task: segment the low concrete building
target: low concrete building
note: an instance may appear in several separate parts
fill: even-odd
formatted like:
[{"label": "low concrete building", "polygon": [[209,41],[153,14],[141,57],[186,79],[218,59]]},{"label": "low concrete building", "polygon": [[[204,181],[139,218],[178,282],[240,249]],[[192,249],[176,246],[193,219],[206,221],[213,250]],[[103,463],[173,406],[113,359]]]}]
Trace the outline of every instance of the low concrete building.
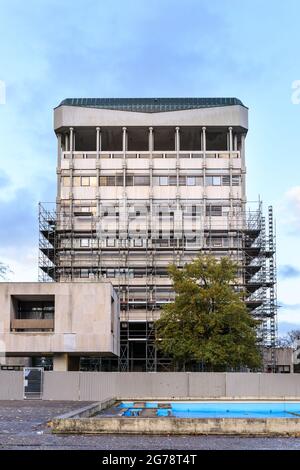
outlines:
[{"label": "low concrete building", "polygon": [[[293,361],[293,357],[294,351],[292,347],[279,347],[275,348],[266,349],[264,359],[265,367],[265,372],[288,373],[294,373]],[[272,357],[273,355],[275,358],[276,367],[274,371],[272,368],[272,365],[274,361]]]},{"label": "low concrete building", "polygon": [[53,364],[54,370],[78,370],[80,356],[86,355],[93,356],[119,356],[119,304],[117,295],[110,282],[34,283],[10,283],[2,282],[0,286],[0,344],[1,352],[7,357],[53,356]]}]

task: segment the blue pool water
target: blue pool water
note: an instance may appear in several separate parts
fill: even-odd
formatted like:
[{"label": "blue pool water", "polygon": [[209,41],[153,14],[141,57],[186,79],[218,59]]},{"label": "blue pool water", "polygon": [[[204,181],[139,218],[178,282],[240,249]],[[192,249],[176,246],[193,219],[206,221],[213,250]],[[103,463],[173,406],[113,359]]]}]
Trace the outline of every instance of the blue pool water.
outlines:
[{"label": "blue pool water", "polygon": [[[160,408],[160,402],[148,402],[141,404],[138,402],[122,402],[119,407],[125,409],[123,415],[126,416],[137,416],[141,412],[143,408],[156,408],[156,416],[170,416],[182,418],[296,418],[300,418],[300,402],[163,402],[170,406],[167,408]],[[133,408],[135,403],[141,406],[138,408]]]}]

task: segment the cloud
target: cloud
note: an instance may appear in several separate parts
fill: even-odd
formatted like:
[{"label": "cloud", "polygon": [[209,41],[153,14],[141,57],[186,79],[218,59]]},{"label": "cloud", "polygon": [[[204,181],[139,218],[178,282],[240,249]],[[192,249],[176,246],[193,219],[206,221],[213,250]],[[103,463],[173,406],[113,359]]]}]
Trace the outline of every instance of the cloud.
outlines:
[{"label": "cloud", "polygon": [[279,209],[280,213],[280,223],[287,228],[285,229],[289,235],[299,235],[300,223],[300,186],[294,186],[289,189],[285,194],[282,202]]},{"label": "cloud", "polygon": [[[280,302],[279,300],[278,304],[279,308],[281,308],[285,310],[299,310],[300,313],[300,303],[292,304],[288,304],[284,302]],[[300,321],[300,318],[299,319]]]},{"label": "cloud", "polygon": [[278,276],[282,279],[286,279],[295,278],[300,276],[300,269],[297,268],[291,265],[281,265],[283,266],[279,266],[278,272]]}]

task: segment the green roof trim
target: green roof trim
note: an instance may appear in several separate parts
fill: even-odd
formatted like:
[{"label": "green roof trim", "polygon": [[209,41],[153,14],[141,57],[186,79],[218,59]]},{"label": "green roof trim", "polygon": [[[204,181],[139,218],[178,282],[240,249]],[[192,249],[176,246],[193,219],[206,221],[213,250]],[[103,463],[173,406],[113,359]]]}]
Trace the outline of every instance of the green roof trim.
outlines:
[{"label": "green roof trim", "polygon": [[236,98],[67,98],[62,101],[59,106],[67,106],[84,107],[126,111],[150,113],[174,111],[193,109],[216,107],[232,106],[237,105],[244,106],[240,100]]}]

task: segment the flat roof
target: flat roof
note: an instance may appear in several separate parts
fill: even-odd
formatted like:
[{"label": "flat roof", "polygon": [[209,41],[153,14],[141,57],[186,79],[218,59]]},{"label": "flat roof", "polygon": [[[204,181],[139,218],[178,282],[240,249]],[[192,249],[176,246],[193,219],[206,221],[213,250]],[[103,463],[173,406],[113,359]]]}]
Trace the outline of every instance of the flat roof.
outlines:
[{"label": "flat roof", "polygon": [[245,107],[241,100],[233,97],[191,98],[186,98],[68,98],[63,100],[58,107],[63,106],[85,107],[92,108],[116,110],[148,113],[152,113],[184,110],[205,108],[231,106],[239,105]]}]

